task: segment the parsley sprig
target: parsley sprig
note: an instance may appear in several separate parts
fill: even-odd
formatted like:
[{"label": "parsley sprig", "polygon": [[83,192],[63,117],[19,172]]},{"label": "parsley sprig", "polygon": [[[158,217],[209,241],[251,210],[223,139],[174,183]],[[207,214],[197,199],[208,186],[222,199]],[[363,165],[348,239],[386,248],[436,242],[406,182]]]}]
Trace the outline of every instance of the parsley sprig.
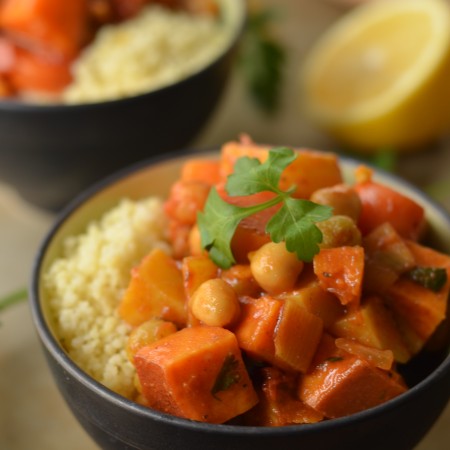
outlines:
[{"label": "parsley sprig", "polygon": [[202,245],[209,253],[211,259],[219,266],[223,268],[229,268],[235,261],[231,247],[231,241],[237,227],[243,219],[278,204],[282,204],[280,208],[267,223],[266,231],[270,236],[272,241],[277,243],[284,241],[288,250],[295,253],[300,260],[311,261],[319,249],[318,245],[322,240],[322,233],[315,224],[330,217],[333,211],[330,207],[316,204],[311,201],[293,198],[292,194],[296,191],[294,185],[286,191],[279,189],[279,182],[283,171],[296,157],[295,151],[285,147],[280,147],[269,150],[269,156],[266,162],[262,163],[257,159],[246,157],[241,158],[236,162],[233,174],[229,176],[226,185],[226,190],[229,196],[244,196],[266,191],[274,193],[274,197],[268,201],[247,207],[242,207],[231,204],[222,199],[215,188],[211,189],[203,212],[198,213],[198,223],[200,231]]}]

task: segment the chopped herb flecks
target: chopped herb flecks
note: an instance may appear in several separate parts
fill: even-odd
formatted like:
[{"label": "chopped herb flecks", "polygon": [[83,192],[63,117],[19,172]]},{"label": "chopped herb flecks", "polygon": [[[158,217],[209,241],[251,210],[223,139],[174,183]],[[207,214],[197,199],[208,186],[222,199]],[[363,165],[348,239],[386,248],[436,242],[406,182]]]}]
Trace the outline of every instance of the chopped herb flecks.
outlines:
[{"label": "chopped herb flecks", "polygon": [[217,377],[211,392],[214,397],[218,392],[228,390],[233,384],[240,382],[239,362],[234,356],[233,354],[229,354],[225,359],[221,369]]},{"label": "chopped herb flecks", "polygon": [[413,281],[434,292],[439,292],[447,281],[447,272],[445,268],[425,267],[415,267],[407,273],[407,276]]}]

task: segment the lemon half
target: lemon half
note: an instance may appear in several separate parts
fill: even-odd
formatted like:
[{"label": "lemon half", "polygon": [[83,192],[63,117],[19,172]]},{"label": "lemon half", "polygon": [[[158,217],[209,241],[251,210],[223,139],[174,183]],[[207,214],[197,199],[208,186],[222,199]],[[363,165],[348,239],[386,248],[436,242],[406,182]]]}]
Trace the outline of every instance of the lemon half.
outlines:
[{"label": "lemon half", "polygon": [[314,121],[350,148],[374,152],[382,147],[391,147],[397,150],[417,148],[436,138],[446,131],[450,123],[450,5],[443,0],[375,0],[350,12],[327,31],[311,50],[304,62],[301,77],[301,98],[306,114]]}]

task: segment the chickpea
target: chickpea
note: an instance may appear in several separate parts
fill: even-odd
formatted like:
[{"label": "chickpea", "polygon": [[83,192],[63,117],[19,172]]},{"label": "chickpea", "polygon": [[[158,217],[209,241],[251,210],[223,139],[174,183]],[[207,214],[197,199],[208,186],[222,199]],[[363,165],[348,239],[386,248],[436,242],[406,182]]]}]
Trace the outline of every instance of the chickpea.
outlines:
[{"label": "chickpea", "polygon": [[321,248],[330,248],[344,246],[348,246],[361,245],[362,240],[361,233],[355,223],[350,217],[343,215],[335,215],[324,221],[316,223],[317,227],[321,230],[323,237],[322,243],[320,245]]},{"label": "chickpea", "polygon": [[194,293],[189,302],[189,306],[192,314],[205,325],[223,327],[229,326],[239,317],[240,311],[240,306],[237,295],[232,287],[222,279],[218,278],[214,278],[206,281],[200,285]]},{"label": "chickpea", "polygon": [[250,265],[253,276],[258,283],[264,290],[270,294],[277,294],[293,288],[299,275],[303,271],[304,263],[298,259],[296,255],[287,250],[284,242],[278,243],[270,242],[260,247],[257,251],[249,253]]},{"label": "chickpea", "polygon": [[126,350],[129,360],[133,363],[134,356],[140,348],[153,343],[164,337],[169,335],[177,331],[176,326],[171,322],[156,318],[152,318],[133,329],[128,338]]},{"label": "chickpea", "polygon": [[310,200],[316,203],[333,207],[333,211],[334,215],[346,215],[357,221],[361,212],[361,202],[359,197],[355,190],[351,187],[343,184],[339,184],[334,186],[316,190],[311,196]]}]

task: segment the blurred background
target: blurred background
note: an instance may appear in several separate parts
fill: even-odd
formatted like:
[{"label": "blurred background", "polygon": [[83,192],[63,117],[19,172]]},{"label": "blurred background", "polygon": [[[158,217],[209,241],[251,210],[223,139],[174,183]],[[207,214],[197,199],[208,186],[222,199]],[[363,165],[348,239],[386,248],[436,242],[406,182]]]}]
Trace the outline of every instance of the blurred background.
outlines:
[{"label": "blurred background", "polygon": [[[383,147],[371,153],[357,148],[349,149],[347,145],[336,140],[305,112],[300,84],[300,74],[316,43],[334,24],[354,10],[358,0],[249,0],[247,4],[250,16],[229,79],[217,104],[208,115],[205,124],[184,146],[199,150],[217,148],[225,141],[235,139],[242,133],[247,133],[257,142],[334,151],[344,155],[349,155],[396,173],[426,192],[450,212],[450,140],[447,132],[441,130],[412,152],[399,152],[395,146]],[[0,177],[0,298],[7,296],[12,292],[19,292],[7,308],[0,309],[0,449],[9,450],[48,449],[92,449],[96,448],[74,420],[57,392],[44,361],[29,315],[26,303],[14,301],[24,296],[19,291],[26,288],[36,251],[41,240],[55,218],[55,211],[32,203],[21,196],[11,180]],[[450,440],[450,407],[446,412],[417,450],[447,450]],[[0,153],[7,150],[0,143]],[[34,187],[38,192],[41,187],[38,183]]]}]

